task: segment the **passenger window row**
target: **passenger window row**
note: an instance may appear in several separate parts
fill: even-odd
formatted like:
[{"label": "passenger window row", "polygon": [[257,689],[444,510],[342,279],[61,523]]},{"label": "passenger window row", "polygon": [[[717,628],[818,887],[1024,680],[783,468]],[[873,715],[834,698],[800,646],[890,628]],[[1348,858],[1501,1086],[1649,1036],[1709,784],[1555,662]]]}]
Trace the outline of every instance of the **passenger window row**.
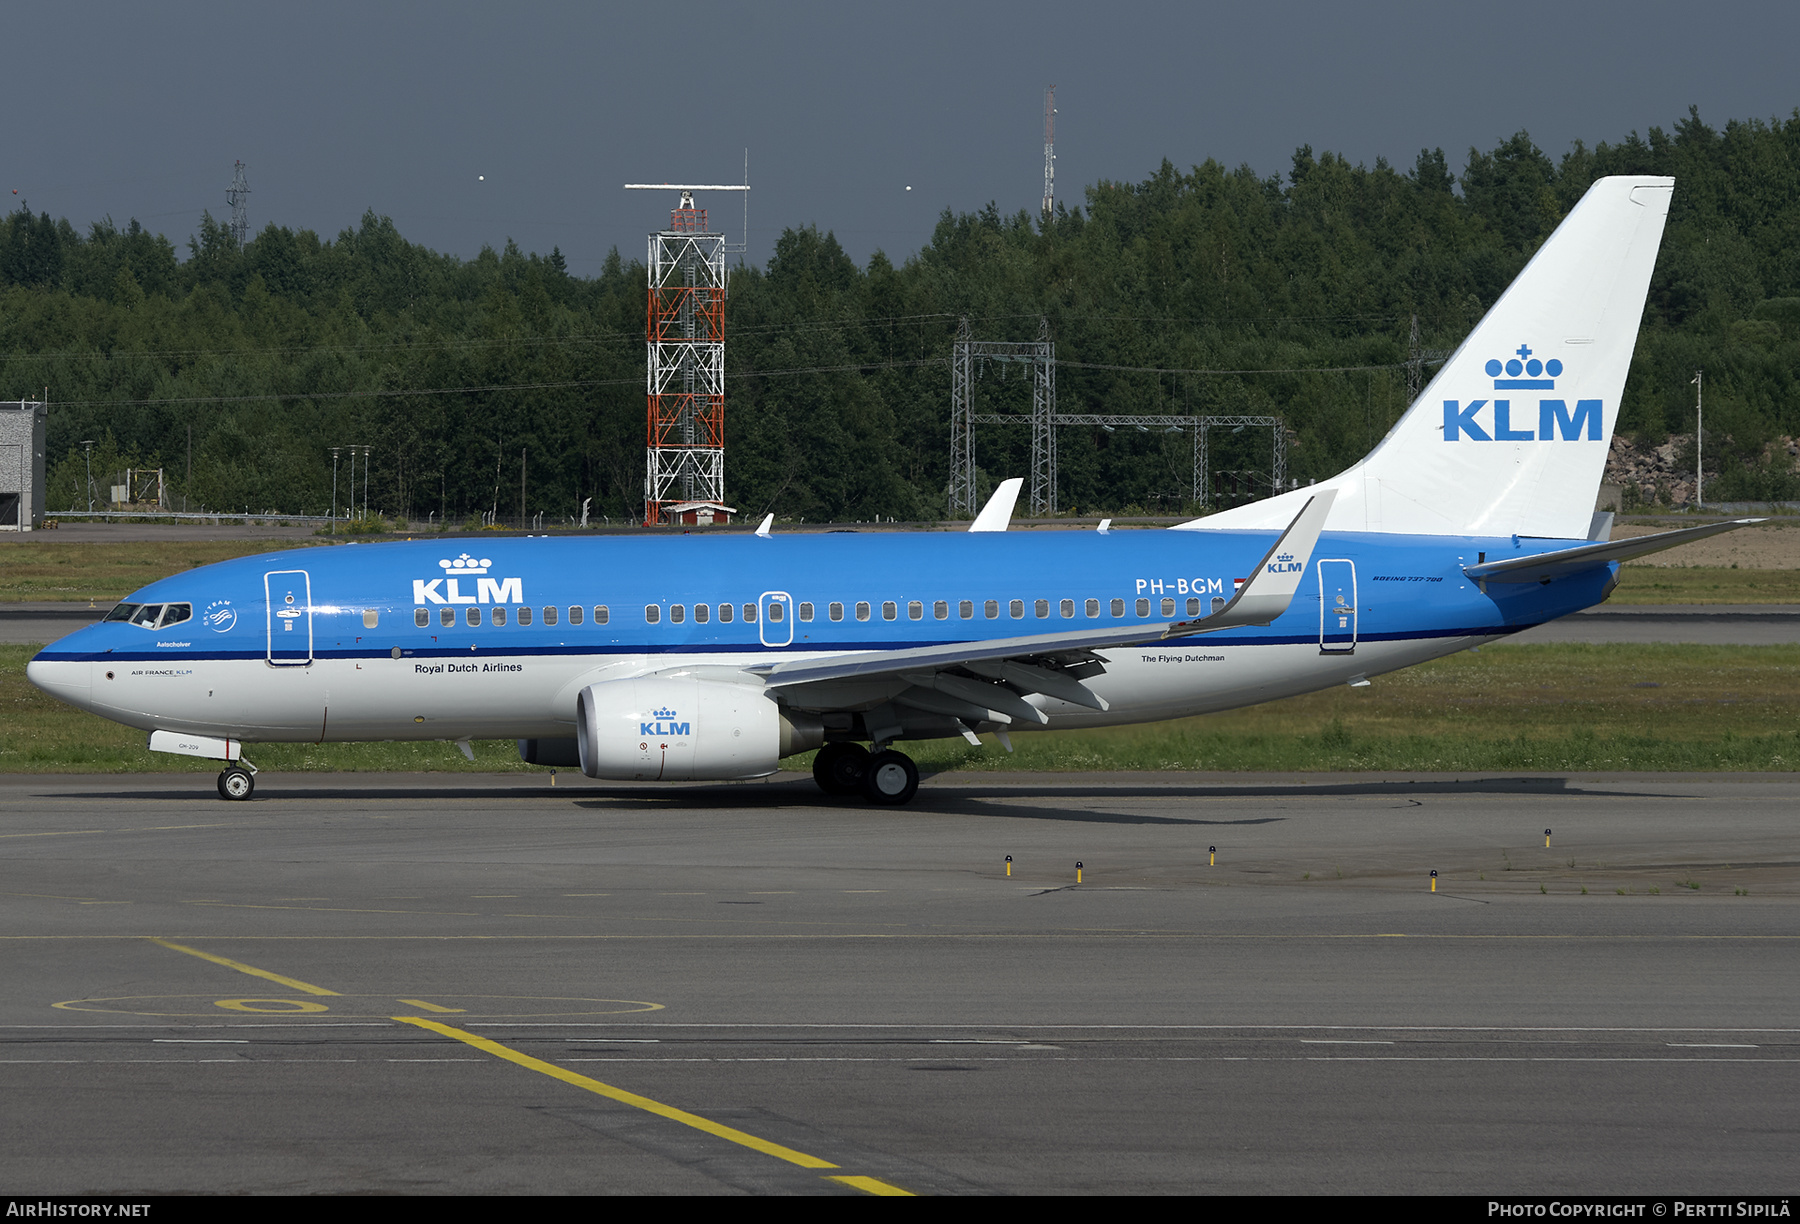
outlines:
[{"label": "passenger window row", "polygon": [[[670,624],[696,623],[732,623],[740,614],[744,623],[758,622],[758,603],[716,605],[666,605]],[[173,624],[191,617],[191,605],[137,605],[120,604],[106,619],[125,620],[151,628]],[[487,610],[486,624],[501,626],[508,624],[509,607],[495,604]],[[1056,602],[1056,615],[1063,619],[1077,618],[1077,600],[1066,598]],[[1102,617],[1102,600],[1088,597],[1080,609],[1088,620]],[[925,619],[925,602],[914,600],[905,602],[907,620],[918,621]],[[1038,599],[1030,602],[1033,618],[1050,619],[1052,600]],[[976,601],[960,600],[956,606],[958,620],[976,620]],[[852,605],[855,621],[871,621],[875,606],[863,600]],[[1001,619],[1001,601],[989,599],[981,603],[981,618]],[[540,624],[555,627],[564,611],[555,606],[542,607]],[[1026,619],[1026,600],[1008,600],[1006,610],[1009,619]],[[933,620],[950,620],[950,601],[938,600],[930,605]],[[573,604],[565,610],[568,625],[583,625],[587,609]],[[1153,600],[1138,597],[1132,610],[1139,619],[1153,616]],[[899,601],[883,601],[880,605],[881,620],[899,620]],[[643,608],[646,624],[661,624],[664,605],[650,604]],[[1178,600],[1164,596],[1156,610],[1163,617],[1178,616]],[[512,612],[516,625],[533,625],[534,609],[520,606]],[[1127,600],[1114,597],[1106,608],[1112,618],[1126,617]],[[834,601],[826,606],[829,621],[843,622],[847,605]],[[479,607],[464,608],[464,620],[470,628],[483,624],[483,614]],[[442,607],[437,614],[441,627],[453,627],[458,619],[454,608]],[[813,622],[814,604],[803,601],[795,606],[798,621]],[[766,612],[771,623],[784,619],[786,604],[771,601]],[[592,607],[593,624],[609,624],[610,614],[606,604]],[[1189,596],[1183,610],[1189,618],[1201,616],[1202,600]],[[431,624],[430,608],[415,609],[415,624],[423,629]],[[365,626],[374,628],[376,615],[372,609],[363,613]],[[1225,600],[1214,598],[1211,611],[1219,610]]]},{"label": "passenger window row", "polygon": [[[504,605],[493,605],[488,610],[486,623],[496,626],[505,626],[509,619],[509,608]],[[532,626],[534,619],[534,610],[528,606],[521,606],[511,611],[514,619],[519,626]],[[545,626],[556,626],[563,611],[555,606],[546,606],[541,609],[541,623]],[[566,609],[567,623],[572,626],[583,624],[587,613],[584,607],[573,604]],[[481,608],[472,606],[464,609],[464,621],[468,627],[478,627],[484,622]],[[438,620],[442,627],[453,627],[457,621],[456,609],[449,607],[439,608]],[[604,625],[609,623],[610,615],[608,605],[595,605],[592,609],[593,624]],[[431,622],[430,608],[415,608],[415,625],[421,628],[428,627]],[[365,613],[365,623],[373,627],[370,618],[373,613]]]}]

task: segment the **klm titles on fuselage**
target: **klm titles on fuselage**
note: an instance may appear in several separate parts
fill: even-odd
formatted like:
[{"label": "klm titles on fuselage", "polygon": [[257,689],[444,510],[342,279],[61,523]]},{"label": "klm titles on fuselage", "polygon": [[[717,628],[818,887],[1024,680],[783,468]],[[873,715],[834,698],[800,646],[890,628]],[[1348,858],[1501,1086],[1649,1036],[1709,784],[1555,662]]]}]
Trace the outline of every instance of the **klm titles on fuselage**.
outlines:
[{"label": "klm titles on fuselage", "polygon": [[[498,579],[485,577],[492,562],[486,558],[477,559],[464,552],[459,558],[440,560],[439,565],[447,574],[431,581],[413,579],[414,605],[437,604],[469,604],[508,603],[523,604],[522,579],[517,577]],[[477,575],[475,594],[464,594],[460,588],[460,580]]]},{"label": "klm titles on fuselage", "polygon": [[[1443,401],[1443,441],[1452,442],[1466,438],[1471,441],[1601,441],[1603,434],[1602,401],[1598,399],[1579,399],[1571,412],[1565,399],[1540,398],[1535,429],[1526,418],[1517,428],[1512,419],[1512,400],[1494,398],[1486,427],[1477,417],[1490,401],[1481,398],[1464,403],[1449,399]],[[1552,390],[1564,367],[1560,360],[1539,361],[1528,346],[1522,343],[1515,357],[1503,363],[1496,359],[1487,361],[1485,369],[1494,380],[1494,390]]]}]

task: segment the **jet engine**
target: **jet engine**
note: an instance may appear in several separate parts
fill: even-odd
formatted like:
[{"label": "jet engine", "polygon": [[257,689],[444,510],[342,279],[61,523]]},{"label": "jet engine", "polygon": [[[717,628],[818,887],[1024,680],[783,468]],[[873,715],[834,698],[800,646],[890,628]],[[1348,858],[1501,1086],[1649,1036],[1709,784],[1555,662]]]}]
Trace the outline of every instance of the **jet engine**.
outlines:
[{"label": "jet engine", "polygon": [[620,780],[723,780],[762,777],[776,771],[781,757],[822,746],[824,729],[817,718],[784,712],[771,697],[755,686],[681,675],[641,677],[600,682],[581,689],[577,699],[577,742],[582,772],[590,777]]}]

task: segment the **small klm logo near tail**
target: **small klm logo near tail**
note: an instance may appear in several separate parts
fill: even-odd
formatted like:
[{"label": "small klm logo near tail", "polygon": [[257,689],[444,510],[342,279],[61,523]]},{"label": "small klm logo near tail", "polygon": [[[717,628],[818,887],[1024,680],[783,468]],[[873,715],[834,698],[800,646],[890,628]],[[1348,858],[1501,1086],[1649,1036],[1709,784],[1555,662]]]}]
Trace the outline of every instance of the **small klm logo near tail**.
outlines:
[{"label": "small klm logo near tail", "polygon": [[[1276,574],[1297,572],[1304,568],[1303,563],[1295,559],[1291,553],[1282,553],[1266,565],[1267,573]],[[1240,580],[1237,585],[1242,585]]]},{"label": "small klm logo near tail", "polygon": [[[1598,399],[1578,399],[1572,413],[1565,399],[1540,398],[1536,428],[1515,428],[1512,418],[1512,400],[1495,397],[1485,426],[1478,416],[1490,404],[1487,398],[1466,402],[1447,399],[1443,402],[1443,441],[1453,442],[1465,439],[1478,442],[1499,441],[1602,441],[1602,401]],[[1555,379],[1565,371],[1560,359],[1540,360],[1527,344],[1521,344],[1513,357],[1504,362],[1490,358],[1485,367],[1496,391],[1525,390],[1555,390]]]}]

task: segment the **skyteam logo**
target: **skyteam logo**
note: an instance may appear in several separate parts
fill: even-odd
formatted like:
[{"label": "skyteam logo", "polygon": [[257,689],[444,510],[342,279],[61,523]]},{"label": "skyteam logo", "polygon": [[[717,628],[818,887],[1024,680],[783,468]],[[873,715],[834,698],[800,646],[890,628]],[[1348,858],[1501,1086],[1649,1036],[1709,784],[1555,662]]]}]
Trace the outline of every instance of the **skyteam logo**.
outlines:
[{"label": "skyteam logo", "polygon": [[655,721],[640,721],[640,735],[647,737],[670,737],[687,736],[691,734],[691,723],[676,721],[678,714],[674,708],[660,708],[652,712]]},{"label": "skyteam logo", "polygon": [[467,577],[487,574],[492,563],[491,559],[474,557],[466,553],[454,559],[443,559],[438,562],[447,575],[430,581],[413,579],[415,605],[436,604],[453,604],[524,603],[521,577],[494,579],[483,576],[476,579],[476,591],[472,594],[464,594],[460,588],[460,581]]},{"label": "skyteam logo", "polygon": [[[1443,439],[1451,443],[1465,438],[1471,441],[1600,441],[1602,437],[1602,401],[1595,399],[1578,400],[1572,413],[1565,399],[1540,398],[1536,427],[1515,428],[1512,420],[1512,400],[1495,398],[1486,425],[1479,417],[1490,401],[1478,398],[1465,404],[1455,400],[1444,400]],[[1484,367],[1496,390],[1555,390],[1555,379],[1563,374],[1565,368],[1560,360],[1541,361],[1527,344],[1521,344],[1515,356],[1504,362],[1491,358]]]},{"label": "skyteam logo", "polygon": [[218,633],[228,632],[236,625],[237,615],[229,599],[221,599],[209,604],[200,619],[211,630]]}]

